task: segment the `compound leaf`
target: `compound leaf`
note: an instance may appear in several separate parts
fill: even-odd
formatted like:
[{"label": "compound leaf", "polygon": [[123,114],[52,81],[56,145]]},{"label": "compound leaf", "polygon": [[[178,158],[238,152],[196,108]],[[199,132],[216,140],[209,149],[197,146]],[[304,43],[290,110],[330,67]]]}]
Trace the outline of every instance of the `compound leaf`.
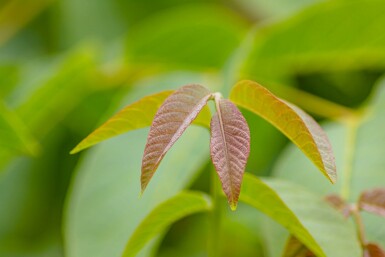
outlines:
[{"label": "compound leaf", "polygon": [[360,208],[368,212],[369,212],[385,217],[385,189],[383,188],[376,188],[378,189],[369,190],[362,193],[359,200],[359,204]]},{"label": "compound leaf", "polygon": [[127,243],[122,257],[134,257],[145,245],[149,241],[176,221],[182,218],[195,213],[210,210],[212,206],[210,199],[207,195],[198,192],[184,191],[157,206],[139,225]]},{"label": "compound leaf", "polygon": [[337,175],[334,157],[330,143],[326,135],[319,125],[308,115],[303,111],[297,107],[278,98],[265,88],[257,83],[252,81],[240,81],[233,88],[230,95],[230,99],[239,106],[249,110],[260,116],[269,122],[284,134],[305,153],[305,154],[321,171],[332,183],[335,183]]},{"label": "compound leaf", "polygon": [[144,191],[147,185],[160,163],[166,153],[179,138],[186,129],[206,105],[211,96],[211,92],[203,86],[195,84],[187,85],[176,91],[168,97],[158,110],[152,123],[145,148],[142,161],[141,184],[142,192]]},{"label": "compound leaf", "polygon": [[211,121],[211,137],[210,144],[211,158],[221,181],[223,190],[227,197],[229,203],[232,210],[235,210],[238,200],[243,176],[245,168],[250,151],[250,131],[247,122],[235,105],[227,99],[220,99],[217,103],[217,112],[213,117]]}]

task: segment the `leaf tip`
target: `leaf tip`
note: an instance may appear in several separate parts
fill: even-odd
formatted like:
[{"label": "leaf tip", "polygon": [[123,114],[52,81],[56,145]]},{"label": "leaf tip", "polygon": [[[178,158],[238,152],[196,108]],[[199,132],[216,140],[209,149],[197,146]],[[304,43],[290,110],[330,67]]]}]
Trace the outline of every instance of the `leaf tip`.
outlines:
[{"label": "leaf tip", "polygon": [[237,207],[237,202],[231,202],[230,204],[230,208],[232,211],[236,211]]},{"label": "leaf tip", "polygon": [[76,147],[72,149],[69,153],[69,154],[73,155],[79,152],[78,147]]},{"label": "leaf tip", "polygon": [[327,173],[327,177],[332,184],[335,184],[337,181],[337,174],[335,169],[334,168],[333,172],[329,172]]}]

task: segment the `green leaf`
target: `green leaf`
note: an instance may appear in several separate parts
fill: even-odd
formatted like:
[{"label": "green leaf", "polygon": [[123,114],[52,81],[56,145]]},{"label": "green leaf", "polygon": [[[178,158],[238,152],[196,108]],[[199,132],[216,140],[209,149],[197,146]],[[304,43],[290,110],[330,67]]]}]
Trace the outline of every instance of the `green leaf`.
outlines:
[{"label": "green leaf", "polygon": [[178,220],[189,215],[200,212],[210,210],[212,206],[209,196],[202,193],[185,191],[180,193],[157,206],[156,208],[152,210],[136,229],[135,231],[128,241],[122,256],[125,257],[134,257],[141,250],[144,245],[157,235],[163,231],[169,226]]},{"label": "green leaf", "polygon": [[[369,107],[358,117],[348,118],[339,123],[330,123],[325,126],[325,130],[330,137],[336,157],[337,165],[341,171],[339,174],[340,180],[333,186],[320,180],[318,176],[314,176],[310,173],[315,170],[309,162],[301,156],[297,149],[290,148],[286,151],[278,162],[274,173],[277,176],[301,185],[321,195],[327,195],[331,193],[339,194],[346,202],[356,202],[363,191],[384,187],[385,175],[383,168],[385,165],[385,161],[383,153],[385,152],[385,135],[383,132],[385,128],[385,80],[381,80],[378,84],[378,90],[373,93],[373,97]],[[382,218],[364,214],[363,217],[367,233],[368,240],[379,242],[384,248],[385,224]]]},{"label": "green leaf", "polygon": [[319,257],[327,256],[340,257],[350,256],[355,257],[361,256],[361,252],[360,245],[356,237],[353,226],[336,211],[320,198],[294,184],[272,179],[265,179],[262,181],[251,175],[246,173],[244,179],[240,196],[240,201],[244,202],[254,207],[264,213],[283,226]]},{"label": "green leaf", "polygon": [[[231,11],[218,5],[206,4],[191,4],[184,6],[176,7],[152,16],[130,30],[127,39],[127,58],[129,62],[138,65],[143,64],[167,67],[173,67],[179,69],[182,67],[191,68],[221,68],[235,49],[240,43],[245,32],[246,24],[242,17]],[[156,29],[153,28],[156,23]]]},{"label": "green leaf", "polygon": [[273,24],[262,27],[254,32],[253,43],[241,70],[242,77],[261,80],[276,80],[282,78],[286,78],[298,73],[312,72],[316,71],[353,70],[385,66],[385,34],[379,32],[385,25],[385,3],[380,0],[371,0],[367,1],[327,1],[311,6],[299,14]]},{"label": "green leaf", "polygon": [[230,101],[226,99],[215,99],[217,108],[217,112],[213,117],[211,121],[211,130],[210,149],[212,161],[218,174],[222,184],[222,188],[226,195],[229,204],[232,210],[235,210],[237,205],[243,176],[250,151],[250,131],[247,122],[235,105]]},{"label": "green leaf", "polygon": [[319,125],[307,114],[297,107],[278,98],[265,88],[255,82],[249,81],[241,81],[235,85],[230,94],[230,98],[233,102],[242,107],[251,111],[260,116],[272,124],[284,134],[305,153],[308,157],[333,184],[337,177],[333,153],[328,138]]},{"label": "green leaf", "polygon": [[173,91],[165,91],[141,98],[142,99],[127,106],[113,116],[79,143],[71,152],[72,155],[94,145],[102,141],[121,134],[129,131],[145,127],[150,126],[157,110],[163,102]]},{"label": "green leaf", "polygon": [[178,89],[165,100],[157,111],[151,126],[144,152],[142,160],[141,178],[141,182],[142,194],[146,187],[165,155],[206,105],[212,94],[207,88],[197,84],[191,84]]},{"label": "green leaf", "polygon": [[14,153],[20,153],[32,155],[37,154],[39,148],[38,143],[33,137],[28,129],[17,114],[8,109],[5,104],[0,101],[0,148],[10,151]]}]

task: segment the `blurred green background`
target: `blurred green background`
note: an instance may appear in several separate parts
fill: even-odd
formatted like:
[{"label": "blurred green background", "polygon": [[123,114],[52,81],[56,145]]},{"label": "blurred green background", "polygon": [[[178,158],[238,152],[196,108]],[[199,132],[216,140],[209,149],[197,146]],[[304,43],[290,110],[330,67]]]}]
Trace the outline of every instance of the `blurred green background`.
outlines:
[{"label": "blurred green background", "polygon": [[[69,155],[69,151],[83,138],[120,108],[148,94],[192,83],[200,83],[226,95],[237,80],[246,79],[258,81],[278,95],[298,105],[325,123],[335,149],[341,184],[352,184],[347,199],[354,200],[362,189],[385,185],[385,135],[385,97],[381,90],[381,77],[385,70],[385,2],[378,0],[337,0],[331,1],[309,0],[98,0],[1,0],[0,5],[0,256],[8,257],[25,256],[114,257],[120,255],[128,238],[139,223],[156,205],[185,188],[208,191],[209,135],[203,128],[191,127],[165,158],[144,196],[138,200],[140,165],[148,128],[117,137],[76,155]],[[252,149],[247,171],[257,175],[285,177],[321,195],[340,188],[316,183],[322,178],[292,146],[287,147],[287,141],[279,132],[256,116],[244,111],[252,133]],[[229,212],[224,199],[221,241],[222,256],[280,256],[287,232],[252,208],[241,204],[236,212]],[[173,225],[169,231],[147,246],[140,256],[206,256],[207,214],[199,214],[184,219]],[[376,229],[383,221],[367,217],[369,237],[374,240],[384,238]],[[356,132],[354,143],[343,141],[353,126]],[[353,167],[352,178],[344,178],[345,167]],[[359,118],[353,124],[345,118],[357,113]]]}]

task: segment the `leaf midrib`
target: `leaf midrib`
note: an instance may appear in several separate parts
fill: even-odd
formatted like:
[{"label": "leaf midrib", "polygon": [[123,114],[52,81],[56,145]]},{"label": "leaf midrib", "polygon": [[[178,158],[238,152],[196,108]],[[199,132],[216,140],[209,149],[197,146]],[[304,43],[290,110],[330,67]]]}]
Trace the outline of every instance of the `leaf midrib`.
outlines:
[{"label": "leaf midrib", "polygon": [[226,134],[224,130],[224,124],[222,118],[221,110],[219,102],[221,100],[215,100],[217,110],[218,118],[220,126],[221,134],[222,135],[221,137],[223,141],[224,147],[226,164],[228,173],[227,174],[230,183],[231,199],[233,202],[234,198],[234,194],[232,177],[229,174],[230,170],[229,157],[226,139]]}]

